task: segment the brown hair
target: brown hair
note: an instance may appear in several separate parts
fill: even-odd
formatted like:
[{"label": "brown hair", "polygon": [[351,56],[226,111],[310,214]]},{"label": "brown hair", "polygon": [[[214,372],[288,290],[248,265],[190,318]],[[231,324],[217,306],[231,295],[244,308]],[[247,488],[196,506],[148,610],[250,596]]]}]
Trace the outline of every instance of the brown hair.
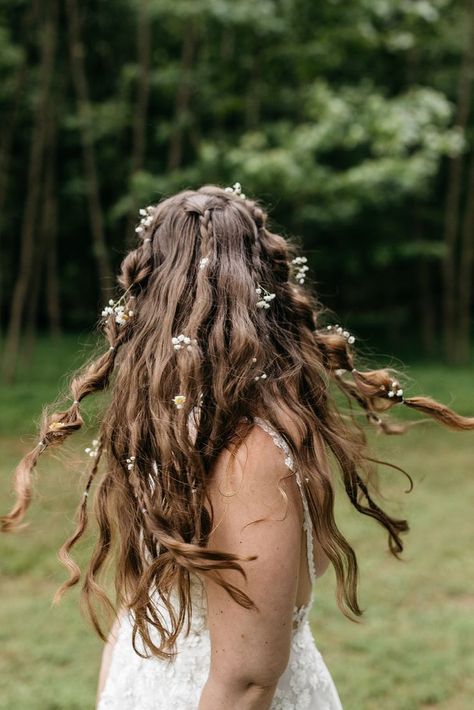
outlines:
[{"label": "brown hair", "polygon": [[[213,512],[206,491],[210,469],[223,448],[243,441],[255,415],[263,416],[287,441],[303,480],[316,535],[335,569],[338,605],[351,620],[362,614],[357,597],[358,566],[355,554],[334,520],[334,490],[329,468],[331,459],[336,461],[349,499],[358,511],[373,518],[387,530],[390,550],[397,558],[403,549],[401,534],[409,530],[407,521],[389,516],[374,500],[374,462],[367,450],[366,435],[354,416],[348,417],[337,405],[330,386],[334,382],[351,403],[359,404],[368,421],[387,433],[400,433],[407,427],[391,423],[383,413],[398,404],[417,410],[456,430],[474,429],[474,418],[465,418],[427,397],[404,397],[391,369],[356,370],[352,336],[339,327],[320,326],[323,311],[310,290],[295,282],[292,261],[296,254],[295,244],[268,229],[266,211],[255,201],[208,184],[196,191],[186,190],[156,204],[145,217],[138,247],[124,257],[119,278],[126,322],[119,324],[111,313],[103,322],[108,348],[71,380],[72,406],[43,416],[39,443],[22,459],[15,472],[16,503],[10,513],[0,519],[3,532],[19,528],[31,499],[31,473],[44,449],[59,445],[83,424],[79,405],[88,394],[108,389],[108,404],[101,418],[97,452],[77,515],[77,528],[60,549],[60,557],[71,575],[56,593],[56,599],[80,580],[81,572],[69,553],[87,527],[87,497],[95,476],[104,468],[93,500],[99,534],[82,583],[82,598],[99,635],[106,640],[94,603],[97,599],[113,612],[115,608],[98,579],[108,557],[115,554],[116,605],[124,604],[134,612],[134,645],[138,633],[151,653],[164,658],[174,655],[176,637],[191,618],[190,575],[206,575],[225,588],[236,602],[249,608],[255,604],[240,588],[224,580],[220,571],[233,568],[246,577],[242,562],[249,559],[207,547]],[[284,402],[298,424],[298,440],[277,413],[277,402]],[[153,589],[158,590],[173,622],[170,629],[163,623],[153,600]],[[267,308],[257,308],[257,286],[276,295]],[[172,338],[182,333],[191,339],[190,348],[174,349]],[[197,406],[200,412],[194,437],[190,434],[189,419]],[[178,589],[178,610],[172,607],[171,592]],[[159,633],[158,645],[150,637],[150,623]],[[182,395],[185,401],[178,410],[174,396]],[[267,379],[254,379],[263,371]]]}]

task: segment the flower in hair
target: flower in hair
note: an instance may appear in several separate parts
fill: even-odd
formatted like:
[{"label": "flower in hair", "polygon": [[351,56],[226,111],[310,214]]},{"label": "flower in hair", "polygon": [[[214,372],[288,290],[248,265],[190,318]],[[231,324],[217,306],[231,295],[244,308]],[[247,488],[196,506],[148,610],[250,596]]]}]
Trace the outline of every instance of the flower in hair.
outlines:
[{"label": "flower in hair", "polygon": [[92,442],[92,446],[90,447],[85,448],[85,453],[86,453],[92,458],[96,458],[98,454],[99,440],[95,439]]},{"label": "flower in hair", "polygon": [[402,398],[403,396],[403,389],[401,389],[399,384],[397,380],[392,380],[391,384],[391,388],[386,395],[390,398],[394,398],[395,397]]},{"label": "flower in hair", "polygon": [[296,275],[296,279],[298,283],[302,285],[304,284],[306,272],[310,269],[309,268],[306,263],[308,258],[304,257],[300,257],[300,256],[293,259],[291,263],[296,266],[297,271]]},{"label": "flower in hair", "polygon": [[139,211],[141,218],[139,225],[136,227],[135,232],[140,234],[146,230],[153,222],[155,210],[155,206],[150,205],[145,208],[141,208]]},{"label": "flower in hair", "polygon": [[244,199],[246,198],[245,194],[241,192],[241,183],[237,182],[231,187],[226,187],[225,190],[226,192],[230,192]]},{"label": "flower in hair", "polygon": [[126,459],[127,468],[128,470],[132,470],[134,466],[134,464],[136,457],[134,456],[132,456]]},{"label": "flower in hair", "polygon": [[197,344],[197,340],[184,335],[185,334],[181,334],[172,338],[172,343],[175,350],[180,350],[184,348],[191,352],[193,344]]},{"label": "flower in hair", "polygon": [[269,292],[259,284],[256,289],[256,294],[260,297],[256,304],[258,308],[266,309],[270,308],[270,303],[275,297],[275,293],[271,293]]},{"label": "flower in hair", "polygon": [[264,371],[261,375],[258,375],[254,377],[255,382],[256,381],[263,380],[267,379],[267,375]]},{"label": "flower in hair", "polygon": [[173,401],[176,407],[176,409],[182,409],[187,398],[183,395],[176,395],[173,399]]},{"label": "flower in hair", "polygon": [[199,268],[202,269],[209,263],[209,258],[207,257],[202,257],[200,260],[199,264]]},{"label": "flower in hair", "polygon": [[49,431],[57,431],[61,429],[65,426],[64,422],[56,421],[55,421],[51,423],[50,424],[48,428]]},{"label": "flower in hair", "polygon": [[123,296],[115,303],[112,298],[109,301],[109,305],[105,307],[102,311],[101,316],[107,317],[113,315],[118,325],[124,325],[134,313],[133,310],[128,310],[120,303],[123,297]]},{"label": "flower in hair", "polygon": [[355,341],[355,337],[354,336],[350,334],[350,332],[344,329],[341,326],[337,325],[333,326],[329,324],[326,328],[328,332],[334,330],[337,334],[341,335],[346,339],[348,343],[352,345]]}]

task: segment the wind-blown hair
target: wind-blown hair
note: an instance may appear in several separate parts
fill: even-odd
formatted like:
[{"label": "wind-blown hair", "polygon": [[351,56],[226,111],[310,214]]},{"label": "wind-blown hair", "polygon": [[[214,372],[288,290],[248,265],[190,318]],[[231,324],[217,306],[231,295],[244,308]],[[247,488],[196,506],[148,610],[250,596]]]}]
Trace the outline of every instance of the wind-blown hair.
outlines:
[{"label": "wind-blown hair", "polygon": [[[100,601],[111,611],[122,604],[134,612],[134,647],[139,634],[149,652],[165,659],[173,656],[176,638],[191,618],[191,575],[212,577],[237,603],[249,608],[256,606],[243,590],[223,579],[222,570],[235,569],[246,578],[244,567],[249,558],[210,548],[207,543],[214,519],[207,489],[211,468],[223,449],[238,446],[251,428],[254,415],[263,417],[286,439],[301,475],[317,539],[335,569],[338,605],[352,621],[362,614],[357,597],[358,568],[355,553],[336,525],[334,514],[335,491],[330,466],[335,461],[352,506],[387,529],[389,549],[397,558],[403,550],[402,534],[409,530],[407,521],[389,516],[375,501],[374,460],[369,454],[364,429],[335,405],[333,382],[370,422],[386,433],[400,433],[406,427],[389,423],[383,411],[404,404],[456,430],[474,429],[474,418],[463,417],[429,398],[392,395],[393,371],[355,369],[355,351],[346,334],[319,324],[323,311],[311,291],[294,280],[292,260],[297,255],[294,243],[269,230],[267,213],[257,202],[209,184],[196,191],[186,190],[157,203],[139,237],[141,243],[124,257],[119,278],[124,309],[133,313],[122,325],[111,315],[104,322],[107,349],[72,378],[70,408],[44,415],[38,444],[22,459],[15,472],[16,501],[10,513],[1,518],[3,532],[19,528],[31,500],[31,474],[43,450],[58,445],[82,426],[81,403],[89,394],[108,389],[107,405],[100,421],[97,452],[78,511],[76,529],[60,549],[60,558],[71,574],[54,598],[80,581],[81,571],[69,553],[88,525],[88,493],[97,475],[93,508],[98,524],[98,537],[82,583],[82,600],[101,639],[107,638],[94,603]],[[105,562],[113,556],[115,563],[115,607],[100,581]],[[269,308],[257,308],[257,286],[275,294]],[[173,621],[168,629],[157,609],[154,591],[158,591]],[[171,338],[183,333],[193,341],[190,348],[174,349]],[[278,403],[285,403],[299,435],[279,414]],[[159,644],[150,637],[150,624],[159,632]],[[181,409],[173,399],[179,394],[185,398]],[[198,411],[194,433],[188,421]],[[178,606],[173,606],[171,595],[177,590]],[[254,379],[264,372],[267,379]]]}]

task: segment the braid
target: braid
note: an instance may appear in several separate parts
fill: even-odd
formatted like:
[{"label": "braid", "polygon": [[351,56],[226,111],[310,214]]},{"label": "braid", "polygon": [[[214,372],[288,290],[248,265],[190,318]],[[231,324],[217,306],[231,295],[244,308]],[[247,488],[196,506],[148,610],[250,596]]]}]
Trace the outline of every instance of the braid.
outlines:
[{"label": "braid", "polygon": [[85,368],[84,372],[75,377],[70,385],[74,403],[66,410],[57,412],[50,415],[46,412],[43,416],[37,445],[28,453],[22,459],[15,470],[13,479],[16,496],[16,501],[11,511],[0,518],[1,530],[5,532],[18,528],[31,502],[31,477],[40,456],[49,446],[54,447],[60,445],[68,436],[82,427],[84,421],[80,413],[80,402],[91,393],[105,389],[108,385],[110,375],[113,369],[117,350],[117,346],[111,346],[107,351]]},{"label": "braid", "polygon": [[89,492],[98,470],[103,450],[103,443],[101,437],[99,443],[93,465],[84,490],[82,500],[79,504],[76,513],[76,519],[77,523],[76,528],[69,538],[65,541],[59,551],[58,555],[60,560],[69,571],[70,575],[69,579],[62,584],[56,592],[54,599],[55,603],[59,602],[65,592],[71,587],[77,584],[80,578],[81,572],[79,567],[69,554],[72,548],[83,534],[87,526],[88,520],[87,507]]},{"label": "braid", "polygon": [[256,227],[255,238],[251,243],[251,257],[254,274],[256,277],[261,272],[262,250],[262,238],[264,238],[266,217],[265,213],[254,203],[246,200],[252,215],[252,217]]}]

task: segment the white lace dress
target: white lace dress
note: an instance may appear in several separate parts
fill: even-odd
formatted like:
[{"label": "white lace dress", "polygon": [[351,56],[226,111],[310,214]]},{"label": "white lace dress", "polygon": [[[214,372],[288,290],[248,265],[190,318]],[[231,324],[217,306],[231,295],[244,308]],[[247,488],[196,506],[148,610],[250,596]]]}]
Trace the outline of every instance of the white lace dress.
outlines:
[{"label": "white lace dress", "polygon": [[[190,634],[186,636],[183,632],[177,643],[178,654],[174,661],[163,661],[154,657],[146,659],[135,653],[132,644],[131,612],[122,616],[106,682],[96,710],[197,710],[201,691],[207,679],[210,659],[210,639],[206,624],[205,599],[201,583],[197,577],[192,585],[193,612]],[[316,579],[313,552],[313,539],[308,506],[297,470],[296,477],[302,497],[304,512],[304,527],[307,537],[307,552],[310,575],[313,586],[312,596],[308,605],[294,609],[294,627],[289,662],[279,681],[271,706],[271,710],[342,710],[342,706],[334,683],[326,665],[314,642],[308,618],[314,599],[314,583]],[[255,423],[265,430],[285,453],[285,464],[294,471],[294,464],[286,442],[267,422],[255,417]],[[156,630],[151,628],[152,637],[157,639]],[[143,648],[137,638],[138,648]]]}]

